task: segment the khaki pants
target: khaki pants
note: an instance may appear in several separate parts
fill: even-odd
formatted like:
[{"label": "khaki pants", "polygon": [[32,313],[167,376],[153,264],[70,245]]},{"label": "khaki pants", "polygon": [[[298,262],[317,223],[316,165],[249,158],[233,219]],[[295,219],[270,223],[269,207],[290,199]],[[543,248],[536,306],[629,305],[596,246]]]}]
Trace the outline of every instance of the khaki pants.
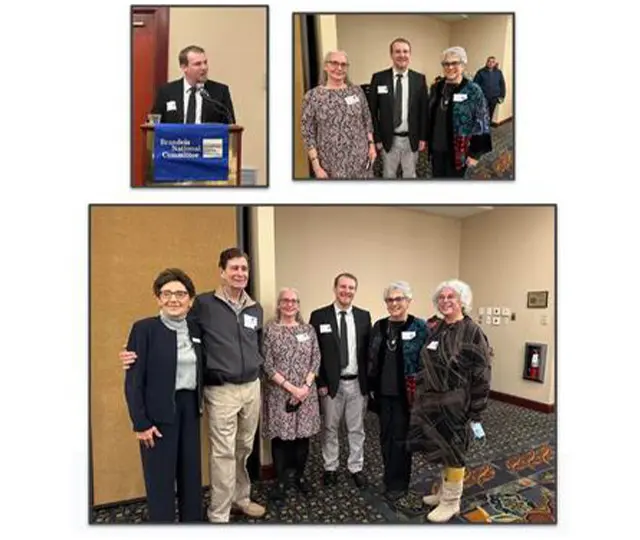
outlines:
[{"label": "khaki pants", "polygon": [[210,444],[210,471],[211,499],[207,514],[210,522],[228,522],[232,504],[241,508],[248,506],[250,502],[250,480],[246,466],[247,460],[253,449],[253,444],[259,420],[260,406],[260,380],[243,384],[225,384],[221,386],[205,386],[204,393],[209,422],[208,429]]}]

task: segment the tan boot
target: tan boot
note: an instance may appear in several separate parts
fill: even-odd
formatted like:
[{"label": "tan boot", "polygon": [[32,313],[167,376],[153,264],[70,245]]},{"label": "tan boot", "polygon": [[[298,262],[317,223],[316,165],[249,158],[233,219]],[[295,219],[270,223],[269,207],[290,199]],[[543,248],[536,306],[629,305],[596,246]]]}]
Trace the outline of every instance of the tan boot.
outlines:
[{"label": "tan boot", "polygon": [[439,504],[441,496],[442,486],[445,480],[445,471],[446,470],[442,469],[439,481],[436,480],[434,483],[435,487],[435,492],[432,487],[432,493],[422,498],[423,503],[427,506],[435,506]]},{"label": "tan boot", "polygon": [[448,521],[460,512],[460,503],[463,490],[463,480],[453,482],[446,480],[443,484],[440,501],[437,507],[426,516],[428,520],[435,523],[443,523]]},{"label": "tan boot", "polygon": [[232,506],[232,513],[240,513],[244,514],[249,517],[254,518],[258,518],[263,517],[266,512],[265,508],[257,503],[250,501],[247,506],[243,507],[235,506],[237,505]]}]

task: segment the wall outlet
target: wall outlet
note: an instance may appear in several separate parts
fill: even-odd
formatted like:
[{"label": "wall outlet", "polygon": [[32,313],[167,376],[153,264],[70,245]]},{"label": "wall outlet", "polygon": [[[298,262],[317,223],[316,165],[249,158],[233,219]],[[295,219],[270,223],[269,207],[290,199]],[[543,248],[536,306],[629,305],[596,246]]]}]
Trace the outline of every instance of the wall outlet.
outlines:
[{"label": "wall outlet", "polygon": [[500,325],[500,317],[498,316],[494,317],[493,318],[492,324],[495,325]]}]

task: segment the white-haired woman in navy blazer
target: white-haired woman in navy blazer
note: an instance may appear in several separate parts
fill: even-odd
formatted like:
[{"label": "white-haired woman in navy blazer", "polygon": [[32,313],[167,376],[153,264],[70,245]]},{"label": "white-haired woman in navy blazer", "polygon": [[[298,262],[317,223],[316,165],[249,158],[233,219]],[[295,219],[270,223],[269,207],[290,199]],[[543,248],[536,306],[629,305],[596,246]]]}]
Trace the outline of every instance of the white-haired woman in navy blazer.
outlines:
[{"label": "white-haired woman in navy blazer", "polygon": [[175,518],[175,498],[177,489],[179,521],[200,521],[202,517],[201,465],[200,448],[200,416],[202,412],[202,370],[201,335],[199,326],[186,318],[195,296],[195,288],[189,276],[181,270],[172,268],[162,271],[153,283],[153,291],[161,311],[158,316],[143,319],[133,323],[126,350],[136,352],[137,360],[126,372],[125,393],[134,432],[139,442],[147,496],[149,522],[173,522]]}]

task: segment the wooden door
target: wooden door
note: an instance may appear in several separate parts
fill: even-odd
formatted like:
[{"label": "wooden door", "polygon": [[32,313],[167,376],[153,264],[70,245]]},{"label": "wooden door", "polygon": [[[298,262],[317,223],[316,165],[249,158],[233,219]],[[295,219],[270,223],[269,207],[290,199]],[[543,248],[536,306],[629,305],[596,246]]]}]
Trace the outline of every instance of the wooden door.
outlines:
[{"label": "wooden door", "polygon": [[[124,373],[117,355],[126,342],[132,323],[136,320],[157,314],[158,308],[152,293],[152,283],[159,272],[167,267],[179,267],[190,275],[198,293],[213,289],[219,284],[218,255],[223,249],[238,245],[237,222],[237,206],[157,206],[121,205],[117,206],[93,206],[90,210],[90,417],[92,500],[94,506],[129,500],[145,496],[139,448],[133,432],[124,395]],[[207,455],[208,435],[206,420],[203,416],[201,433],[203,485],[208,485],[209,471]]]},{"label": "wooden door", "polygon": [[146,116],[151,110],[158,86],[167,82],[168,58],[169,8],[163,7],[134,7],[132,11],[132,27],[131,60],[132,72],[131,149],[131,172],[132,176],[131,185],[136,186],[144,186],[144,174],[146,165],[144,137],[139,126],[146,121]]},{"label": "wooden door", "polygon": [[308,157],[301,134],[301,122],[302,104],[305,92],[305,86],[303,64],[303,56],[302,52],[303,48],[300,15],[293,15],[294,25],[294,134],[294,178],[299,179],[310,178],[310,173]]}]

